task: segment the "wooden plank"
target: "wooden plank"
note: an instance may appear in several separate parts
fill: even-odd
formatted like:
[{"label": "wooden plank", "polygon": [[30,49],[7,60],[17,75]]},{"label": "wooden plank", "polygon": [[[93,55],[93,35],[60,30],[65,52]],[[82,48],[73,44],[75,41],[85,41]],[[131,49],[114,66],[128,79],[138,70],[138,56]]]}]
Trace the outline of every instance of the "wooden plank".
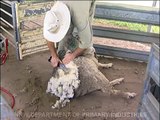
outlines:
[{"label": "wooden plank", "polygon": [[33,54],[34,53],[40,52],[48,50],[48,47],[46,46],[38,46],[40,47],[31,48],[33,49],[28,49],[23,51],[22,57]]},{"label": "wooden plank", "polygon": [[29,31],[21,31],[20,34],[21,39],[26,38],[24,37],[34,36],[38,35],[43,34],[43,30],[42,29],[44,28],[40,28],[35,30]]},{"label": "wooden plank", "polygon": [[159,25],[159,15],[160,13],[158,9],[149,7],[140,7],[133,5],[117,4],[102,2],[98,2],[96,6],[95,16],[96,18],[100,18],[116,20],[131,22],[135,22],[139,23],[155,25]]},{"label": "wooden plank", "polygon": [[54,4],[54,2],[44,2],[40,3],[28,3],[22,4],[24,3],[20,4],[19,5],[19,17],[21,18],[34,16],[39,15],[45,14],[47,11],[51,9],[51,8]]},{"label": "wooden plank", "polygon": [[[43,37],[43,22],[40,22],[40,19],[42,19],[44,18],[44,14],[49,10],[50,10],[54,3],[53,0],[52,2],[48,2],[30,3],[32,2],[22,3],[18,4],[18,14],[20,30],[20,37],[21,41],[20,43],[21,45],[22,57],[41,51],[46,51],[44,50],[48,49],[47,44],[46,46],[46,41]],[[30,27],[32,23],[35,26]],[[38,23],[36,23],[38,19],[39,21]]]},{"label": "wooden plank", "polygon": [[28,42],[33,42],[34,41],[41,40],[45,41],[47,40],[43,39],[43,34],[39,34],[37,35],[25,37],[24,36],[21,40],[21,44],[24,44]]},{"label": "wooden plank", "polygon": [[32,49],[32,48],[44,45],[48,44],[47,43],[47,41],[43,39],[39,39],[41,40],[37,40],[30,42],[28,42],[21,44],[22,51],[28,49]]},{"label": "wooden plank", "polygon": [[120,29],[110,28],[97,26],[93,26],[93,32],[94,36],[103,37],[111,38],[119,40],[123,40],[137,42],[150,43],[154,43],[159,44],[159,39],[160,35],[159,34],[151,33],[142,32],[136,31],[126,30]]}]

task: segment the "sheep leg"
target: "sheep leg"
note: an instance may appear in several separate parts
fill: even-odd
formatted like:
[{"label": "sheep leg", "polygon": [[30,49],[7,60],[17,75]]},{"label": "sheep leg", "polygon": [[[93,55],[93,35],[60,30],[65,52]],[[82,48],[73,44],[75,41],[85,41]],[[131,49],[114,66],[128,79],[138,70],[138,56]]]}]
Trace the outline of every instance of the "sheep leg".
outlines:
[{"label": "sheep leg", "polygon": [[121,84],[119,83],[123,82],[124,78],[120,78],[116,79],[110,82],[110,85],[115,86],[113,85]]},{"label": "sheep leg", "polygon": [[134,93],[128,92],[124,92],[120,90],[115,90],[113,89],[109,92],[111,92],[110,95],[117,95],[115,96],[119,95],[125,98],[130,99],[135,97],[136,95],[136,93],[132,92]]},{"label": "sheep leg", "polygon": [[111,68],[113,65],[113,63],[104,64],[100,63],[98,63],[98,67],[107,68]]}]

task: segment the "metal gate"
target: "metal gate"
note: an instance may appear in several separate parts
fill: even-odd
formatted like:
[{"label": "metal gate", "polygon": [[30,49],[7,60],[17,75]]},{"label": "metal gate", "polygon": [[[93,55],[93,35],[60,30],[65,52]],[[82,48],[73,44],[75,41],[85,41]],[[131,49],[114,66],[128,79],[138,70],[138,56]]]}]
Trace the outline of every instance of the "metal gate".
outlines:
[{"label": "metal gate", "polygon": [[159,46],[158,46],[154,44],[153,43],[149,59],[149,63],[148,64],[146,73],[144,89],[141,100],[139,105],[138,112],[140,115],[138,119],[139,120],[158,120],[160,116],[159,103],[160,105],[160,93],[159,95],[160,89],[160,79],[159,60],[160,62],[159,53]]}]

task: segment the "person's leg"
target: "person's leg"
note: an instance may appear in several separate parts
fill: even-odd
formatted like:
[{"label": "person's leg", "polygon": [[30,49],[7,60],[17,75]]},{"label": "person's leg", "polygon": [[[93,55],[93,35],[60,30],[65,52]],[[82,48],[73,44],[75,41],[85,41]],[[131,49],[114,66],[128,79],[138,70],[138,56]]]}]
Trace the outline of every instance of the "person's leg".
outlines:
[{"label": "person's leg", "polygon": [[[93,38],[92,22],[92,21],[94,17],[95,9],[95,0],[92,0],[91,4],[90,2],[91,6],[90,4],[89,18],[89,23],[90,31]],[[92,42],[92,47],[88,48],[84,51],[83,56],[91,58],[92,57],[96,57],[95,50],[95,48],[93,46],[93,40]]]}]

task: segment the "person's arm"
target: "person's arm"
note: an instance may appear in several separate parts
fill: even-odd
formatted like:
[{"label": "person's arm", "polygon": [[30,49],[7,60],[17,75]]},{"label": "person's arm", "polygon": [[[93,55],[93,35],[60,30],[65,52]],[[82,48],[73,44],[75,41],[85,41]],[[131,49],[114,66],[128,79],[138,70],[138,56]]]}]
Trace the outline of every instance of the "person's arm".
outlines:
[{"label": "person's arm", "polygon": [[48,41],[47,40],[47,44],[50,51],[52,57],[51,60],[51,64],[53,67],[57,67],[58,63],[61,62],[57,54],[55,46],[55,43]]},{"label": "person's arm", "polygon": [[81,55],[85,50],[86,49],[78,48],[73,52],[71,53],[67,53],[62,61],[64,64],[68,64],[70,61],[75,60],[73,59]]},{"label": "person's arm", "polygon": [[87,49],[78,48],[72,53],[75,58],[78,56],[79,56]]},{"label": "person's arm", "polygon": [[55,47],[55,43],[53,42],[47,41],[47,44],[50,51],[52,57],[57,57],[56,48]]}]

